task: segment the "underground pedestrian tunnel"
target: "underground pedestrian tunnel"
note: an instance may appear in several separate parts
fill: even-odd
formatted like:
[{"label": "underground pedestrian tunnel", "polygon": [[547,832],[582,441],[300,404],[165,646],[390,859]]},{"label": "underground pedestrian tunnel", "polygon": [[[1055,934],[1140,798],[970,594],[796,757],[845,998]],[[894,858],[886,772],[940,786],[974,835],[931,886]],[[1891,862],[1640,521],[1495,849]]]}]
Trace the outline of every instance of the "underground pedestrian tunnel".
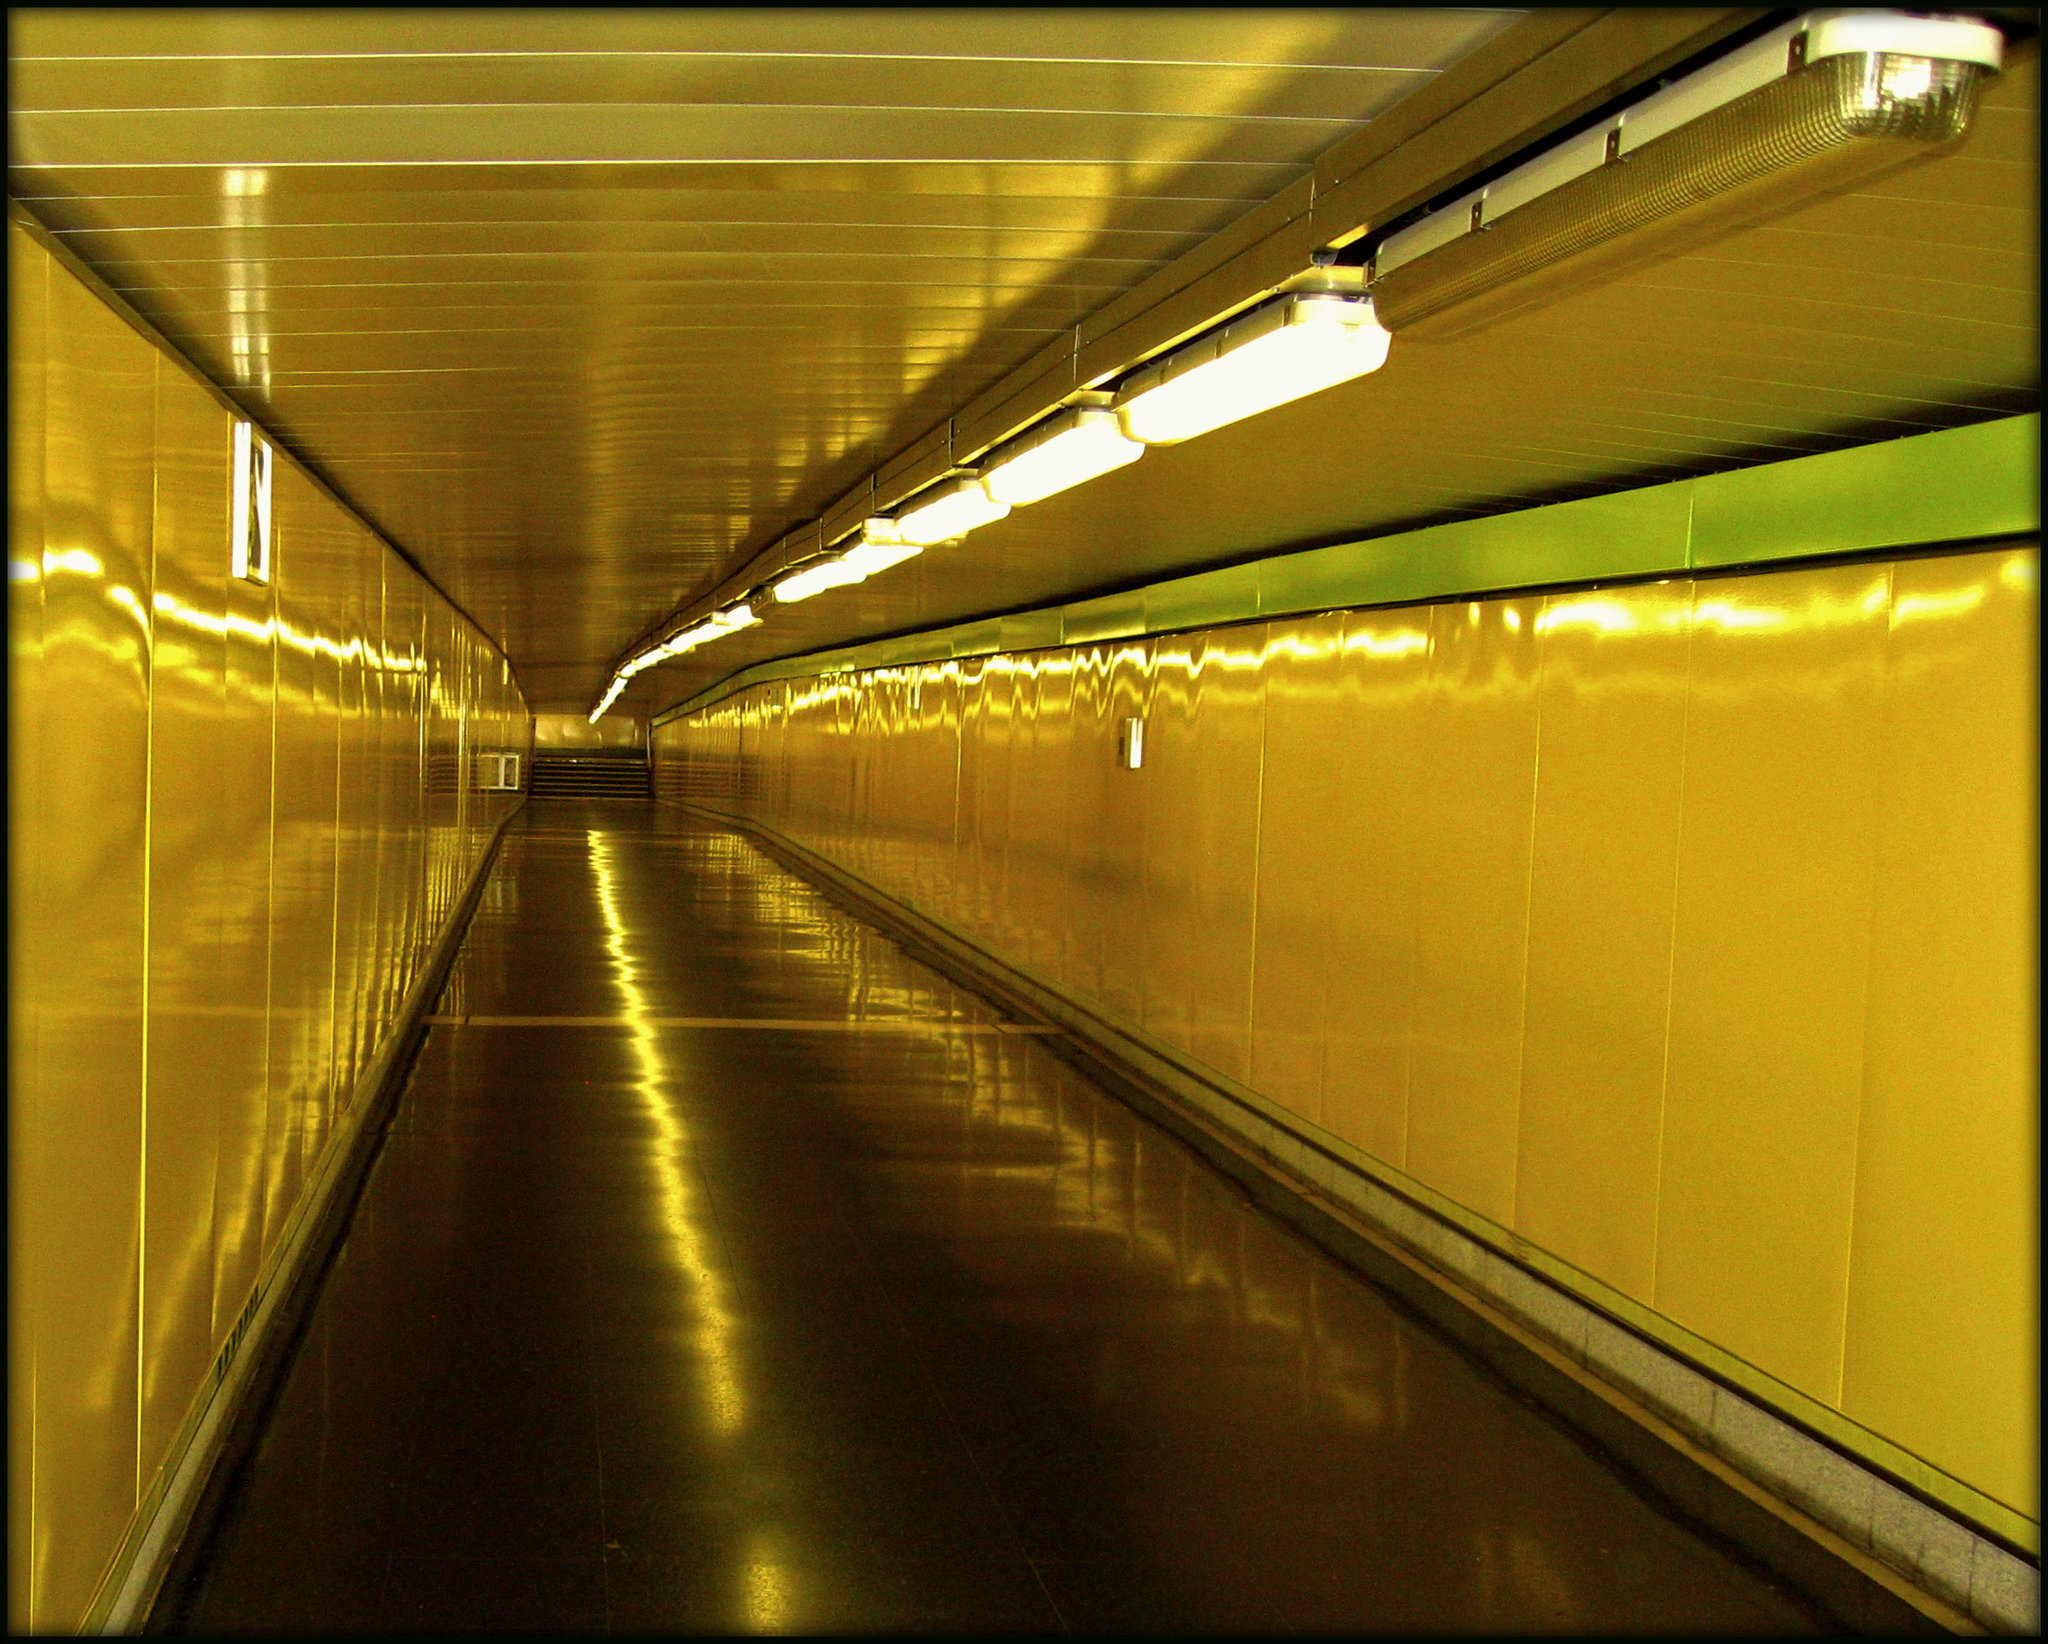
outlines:
[{"label": "underground pedestrian tunnel", "polygon": [[19,1632],[2037,1632],[2038,16],[1875,10],[14,11],[10,15],[10,1627]]}]

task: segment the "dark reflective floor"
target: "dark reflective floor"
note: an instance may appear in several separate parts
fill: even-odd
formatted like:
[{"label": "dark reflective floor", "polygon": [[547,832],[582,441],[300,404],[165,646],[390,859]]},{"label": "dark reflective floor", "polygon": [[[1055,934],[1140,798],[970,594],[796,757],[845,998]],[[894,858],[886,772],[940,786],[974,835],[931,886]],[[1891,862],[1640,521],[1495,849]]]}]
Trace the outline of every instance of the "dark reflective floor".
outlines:
[{"label": "dark reflective floor", "polygon": [[1790,1600],[1650,1508],[1582,1450],[1327,1258],[1260,1214],[1191,1154],[739,839],[646,807],[535,802],[512,827],[441,1014],[528,1019],[435,1026],[265,1434],[177,1617],[184,1631],[551,1630],[1811,1630]]}]

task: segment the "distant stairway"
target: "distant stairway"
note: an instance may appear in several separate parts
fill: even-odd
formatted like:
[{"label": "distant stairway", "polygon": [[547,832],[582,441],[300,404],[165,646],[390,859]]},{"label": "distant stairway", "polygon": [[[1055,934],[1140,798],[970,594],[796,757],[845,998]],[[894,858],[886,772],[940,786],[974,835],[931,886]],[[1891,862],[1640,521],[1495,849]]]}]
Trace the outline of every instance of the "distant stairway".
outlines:
[{"label": "distant stairway", "polygon": [[567,798],[648,801],[652,796],[647,755],[641,748],[568,751],[535,751],[532,759],[530,793],[533,798]]}]

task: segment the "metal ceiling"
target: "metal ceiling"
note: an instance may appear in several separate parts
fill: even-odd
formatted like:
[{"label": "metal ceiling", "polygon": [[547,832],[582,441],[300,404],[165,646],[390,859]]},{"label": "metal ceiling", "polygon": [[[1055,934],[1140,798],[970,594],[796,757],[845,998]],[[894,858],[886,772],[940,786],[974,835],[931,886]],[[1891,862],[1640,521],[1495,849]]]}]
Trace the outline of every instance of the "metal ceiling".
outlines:
[{"label": "metal ceiling", "polygon": [[669,704],[754,661],[1071,598],[1267,554],[2016,414],[2039,408],[2038,58],[2020,53],[1986,95],[1973,134],[1954,152],[1457,342],[1395,342],[1380,372],[1180,445],[1154,449],[1134,465],[1037,504],[862,584],[771,611],[767,623],[643,677],[623,701]]},{"label": "metal ceiling", "polygon": [[[12,192],[78,256],[324,474],[504,644],[536,709],[587,707],[623,645],[1072,325],[1302,177],[1317,157],[1512,23],[1516,12],[1488,11],[143,11],[12,11]],[[943,554],[909,584],[808,616],[830,628],[1009,600],[1054,578],[1138,569],[1033,517],[999,576]],[[1186,547],[1199,556],[1218,546],[1206,523]],[[674,697],[684,681],[667,677],[639,695]],[[1166,544],[1171,510],[1146,524]]]},{"label": "metal ceiling", "polygon": [[1271,553],[2026,412],[2039,407],[2039,64],[2033,41],[2017,41],[1964,142],[1919,166],[1804,205],[1766,224],[1452,343],[1396,342],[1382,371],[1178,446],[1153,449],[1137,464],[1035,505],[865,583],[771,612],[765,624],[642,676],[621,701],[627,710],[673,703],[756,661],[1048,603]]}]

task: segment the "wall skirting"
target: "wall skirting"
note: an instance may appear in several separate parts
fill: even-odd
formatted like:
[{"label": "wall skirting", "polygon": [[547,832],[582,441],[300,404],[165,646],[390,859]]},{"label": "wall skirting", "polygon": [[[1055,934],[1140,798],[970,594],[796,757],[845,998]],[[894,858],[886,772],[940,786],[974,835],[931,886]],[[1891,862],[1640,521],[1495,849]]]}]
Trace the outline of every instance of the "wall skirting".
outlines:
[{"label": "wall skirting", "polygon": [[1174,1130],[1276,1212],[1431,1319],[1489,1365],[1558,1414],[1685,1513],[1799,1586],[1857,1630],[2039,1631],[2039,1563],[1811,1431],[1748,1388],[1739,1388],[1568,1289],[1515,1254],[1342,1156],[1349,1149],[1227,1080],[1131,1033],[758,821],[691,804],[685,809],[747,833],[783,861],[918,949],[919,955],[1015,1010],[1066,1030],[1066,1050],[1099,1080]]}]

